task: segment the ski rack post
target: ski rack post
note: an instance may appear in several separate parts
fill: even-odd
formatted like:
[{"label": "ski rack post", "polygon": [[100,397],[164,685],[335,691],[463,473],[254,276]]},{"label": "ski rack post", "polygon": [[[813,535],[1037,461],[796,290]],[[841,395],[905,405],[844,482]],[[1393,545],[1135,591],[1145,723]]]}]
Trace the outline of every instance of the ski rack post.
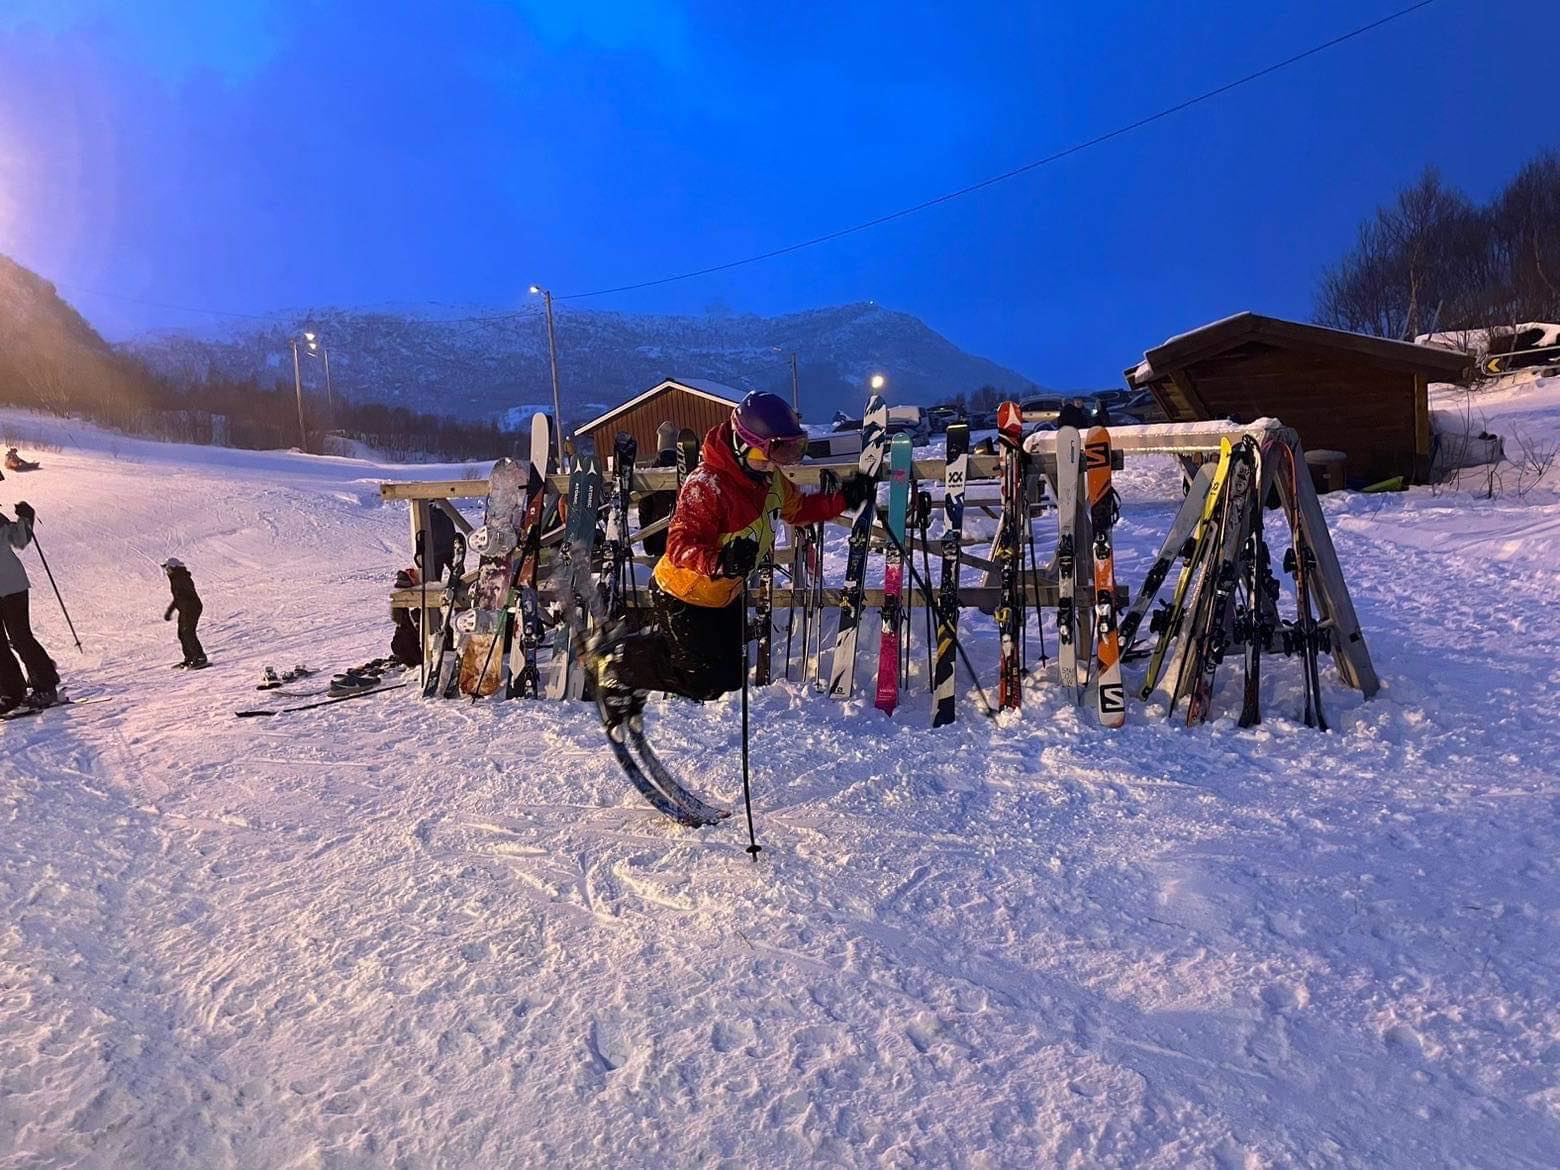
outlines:
[{"label": "ski rack post", "polygon": [[[1313,589],[1320,627],[1328,632],[1331,653],[1341,680],[1369,697],[1377,693],[1379,683],[1315,489],[1307,475],[1297,479],[1298,500],[1290,501],[1289,484],[1279,481],[1278,490],[1285,505],[1298,504],[1303,530],[1315,556]],[[1110,427],[1113,449],[1127,459],[1147,454],[1189,457],[1216,454],[1222,437],[1237,442],[1242,436],[1271,437],[1292,447],[1302,467],[1305,456],[1296,432],[1271,418],[1248,426],[1223,421]],[[470,528],[451,502],[486,496],[487,480],[381,483],[382,501],[422,501],[451,513],[462,532]],[[850,459],[823,463],[806,463],[786,471],[799,486],[817,485],[824,474],[853,474],[856,465]],[[634,495],[676,489],[675,468],[635,467],[632,482]],[[1055,486],[1055,432],[1040,432],[1026,437],[1026,449]],[[972,454],[966,480],[970,483],[996,483],[996,456]],[[995,590],[974,586],[960,589],[961,608],[989,611],[996,601]],[[915,459],[913,473],[922,480],[944,480],[943,459]],[[1036,604],[1055,607],[1054,565],[1050,577],[1031,586]],[[392,592],[392,603],[414,608],[422,604],[418,589]],[[633,544],[668,527],[662,520],[629,535]],[[824,608],[838,605],[839,590],[816,585]],[[962,561],[975,569],[989,569],[991,563],[967,549]],[[916,608],[928,603],[918,583],[904,602]],[[790,604],[792,588],[776,589],[772,604]],[[866,590],[865,606],[875,609],[881,600],[881,590]],[[557,472],[548,477],[553,488],[567,491],[567,477]],[[544,548],[555,549],[562,532],[558,529],[543,538]],[[539,599],[544,604],[552,600],[551,591],[543,590]],[[905,540],[907,555],[921,542]],[[1131,595],[1126,586],[1118,584],[1118,596]],[[978,512],[980,502],[971,500],[969,509]],[[913,583],[922,576],[916,566]]]}]

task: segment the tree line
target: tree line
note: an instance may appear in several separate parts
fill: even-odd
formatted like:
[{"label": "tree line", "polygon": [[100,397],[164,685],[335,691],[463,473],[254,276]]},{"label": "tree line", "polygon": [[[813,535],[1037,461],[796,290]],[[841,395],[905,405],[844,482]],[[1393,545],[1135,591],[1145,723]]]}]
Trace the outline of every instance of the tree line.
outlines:
[{"label": "tree line", "polygon": [[1531,160],[1488,204],[1478,205],[1431,168],[1361,224],[1356,245],[1322,276],[1314,316],[1319,324],[1403,341],[1432,332],[1455,332],[1560,320],[1560,154],[1548,151]]}]

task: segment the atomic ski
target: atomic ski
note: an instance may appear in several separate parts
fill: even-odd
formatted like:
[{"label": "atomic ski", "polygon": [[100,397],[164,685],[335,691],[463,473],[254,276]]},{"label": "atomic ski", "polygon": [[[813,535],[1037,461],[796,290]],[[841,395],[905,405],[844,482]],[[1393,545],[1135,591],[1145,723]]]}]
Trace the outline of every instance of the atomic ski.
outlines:
[{"label": "atomic ski", "polygon": [[555,572],[556,592],[562,618],[554,644],[547,694],[549,699],[584,698],[585,672],[582,657],[584,647],[585,607],[595,594],[590,579],[590,563],[594,548],[603,483],[600,467],[592,455],[579,454],[570,478],[567,525]]},{"label": "atomic ski", "polygon": [[1058,660],[1058,682],[1064,687],[1072,688],[1074,703],[1079,699],[1081,675],[1078,662],[1076,588],[1076,537],[1077,499],[1081,470],[1081,438],[1075,427],[1063,427],[1058,430],[1056,443],[1058,538],[1056,557],[1058,596],[1057,610]]},{"label": "atomic ski", "polygon": [[910,474],[912,465],[912,445],[909,436],[900,433],[889,442],[888,467],[889,503],[884,525],[889,537],[885,552],[884,599],[881,609],[881,634],[875,707],[891,716],[898,703],[900,684],[900,639],[903,622],[903,590],[905,568],[901,551],[905,546]]},{"label": "atomic ski", "polygon": [[[840,608],[838,629],[827,692],[834,698],[849,699],[853,689],[856,649],[864,598],[866,570],[873,522],[876,514],[875,492],[870,492],[851,519],[846,573]],[[876,482],[883,462],[888,409],[883,397],[874,393],[868,401],[862,428],[862,449],[858,459],[858,473]]]},{"label": "atomic ski", "polygon": [[1120,647],[1115,611],[1113,529],[1118,516],[1118,499],[1112,483],[1112,455],[1109,432],[1105,427],[1093,427],[1088,433],[1084,447],[1087,489],[1092,537],[1095,666],[1094,673],[1098,718],[1103,726],[1115,728],[1123,725],[1126,718],[1126,706],[1120,668]]},{"label": "atomic ski", "polygon": [[959,609],[959,581],[962,550],[964,500],[969,458],[969,427],[966,422],[948,425],[945,436],[945,527],[942,539],[934,674],[933,727],[949,724],[956,719],[955,673],[957,661],[956,650]]},{"label": "atomic ski", "polygon": [[1024,537],[1029,521],[1027,502],[1023,499],[1022,410],[1016,402],[1003,402],[998,409],[997,419],[1001,451],[1001,510],[997,556],[1000,567],[1000,599],[995,611],[1000,643],[999,708],[1020,708],[1022,684],[1023,576]]}]

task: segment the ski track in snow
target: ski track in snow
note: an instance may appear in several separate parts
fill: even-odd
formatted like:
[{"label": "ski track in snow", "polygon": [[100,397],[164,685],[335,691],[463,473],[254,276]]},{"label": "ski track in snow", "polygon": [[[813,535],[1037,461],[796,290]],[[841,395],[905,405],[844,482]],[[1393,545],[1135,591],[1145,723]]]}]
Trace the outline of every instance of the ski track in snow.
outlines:
[{"label": "ski track in snow", "polygon": [[[961,667],[961,722],[932,732],[919,623],[913,680],[893,721],[874,712],[865,689],[844,705],[787,682],[754,693],[754,789],[762,862],[750,864],[740,816],[701,835],[658,818],[621,779],[586,705],[422,703],[412,688],[272,721],[236,721],[232,709],[278,702],[252,690],[261,665],[338,668],[384,652],[388,579],[406,559],[406,506],[378,504],[377,479],[460,476],[460,468],[417,468],[139,443],[69,423],[74,443],[5,490],[38,506],[43,543],[88,650],[76,655],[32,552],[33,617],[71,686],[114,693],[112,702],[6,725],[0,799],[0,1167],[832,1166],[937,1167],[1549,1167],[1560,1144],[1555,956],[1560,950],[1555,553],[1491,559],[1488,548],[1556,515],[1553,492],[1519,503],[1413,493],[1325,500],[1384,689],[1368,703],[1324,672],[1330,735],[1301,727],[1298,663],[1265,663],[1265,723],[1238,731],[1239,667],[1222,670],[1213,725],[1191,731],[1134,702],[1125,731],[1106,733],[1036,676],[1021,714],[985,721]],[[738,802],[738,698],[650,704],[657,750],[700,790]],[[1120,574],[1136,586],[1174,509],[1169,465],[1148,462],[1121,476]],[[181,673],[159,561],[173,553],[189,563],[204,600],[209,672]],[[968,620],[969,649],[994,697],[997,653],[990,620]],[[876,660],[872,614],[859,670]]]}]

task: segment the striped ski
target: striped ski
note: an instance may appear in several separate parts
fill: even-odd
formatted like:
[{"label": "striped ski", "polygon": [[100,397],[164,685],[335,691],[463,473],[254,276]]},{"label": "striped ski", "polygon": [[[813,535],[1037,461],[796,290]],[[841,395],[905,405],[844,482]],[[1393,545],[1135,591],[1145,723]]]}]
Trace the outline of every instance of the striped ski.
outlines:
[{"label": "striped ski", "polygon": [[964,500],[969,458],[969,427],[967,423],[955,423],[948,426],[945,439],[946,459],[944,505],[946,524],[942,539],[934,677],[933,727],[953,723],[956,717],[955,697],[956,645],[959,610],[959,581],[963,528]]},{"label": "striped ski", "polygon": [[1028,507],[1023,495],[1022,410],[1016,402],[1004,402],[999,406],[997,418],[1001,452],[1001,511],[997,557],[1000,567],[1000,597],[995,612],[1000,644],[999,708],[1018,709],[1021,705],[1022,678],[1023,576],[1024,536],[1029,523]]}]

